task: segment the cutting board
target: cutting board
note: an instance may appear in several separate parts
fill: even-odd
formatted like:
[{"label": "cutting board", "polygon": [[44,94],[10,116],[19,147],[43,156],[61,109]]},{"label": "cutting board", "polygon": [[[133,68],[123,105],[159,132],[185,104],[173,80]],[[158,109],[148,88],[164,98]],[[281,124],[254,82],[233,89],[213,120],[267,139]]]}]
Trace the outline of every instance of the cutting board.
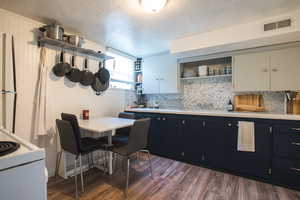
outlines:
[{"label": "cutting board", "polygon": [[257,112],[261,112],[265,111],[265,108],[264,108],[262,95],[258,94],[249,94],[245,95],[239,95],[235,96],[235,102],[234,100],[235,106],[235,110],[238,111],[248,111]]},{"label": "cutting board", "polygon": [[300,93],[297,93],[296,97],[292,100],[292,114],[300,114]]}]

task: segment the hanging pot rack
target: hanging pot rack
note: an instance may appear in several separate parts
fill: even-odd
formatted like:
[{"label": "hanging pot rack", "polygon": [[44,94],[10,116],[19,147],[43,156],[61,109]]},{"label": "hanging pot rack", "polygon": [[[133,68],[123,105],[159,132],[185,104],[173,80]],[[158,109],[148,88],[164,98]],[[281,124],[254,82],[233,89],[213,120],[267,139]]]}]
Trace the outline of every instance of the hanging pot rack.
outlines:
[{"label": "hanging pot rack", "polygon": [[93,50],[75,46],[66,42],[60,40],[52,39],[44,36],[38,38],[38,45],[39,47],[47,45],[53,46],[61,48],[65,50],[70,50],[68,51],[76,52],[89,56],[102,60],[106,60],[113,59],[113,57],[105,55],[104,53],[101,53],[101,51],[97,51],[99,52]]}]

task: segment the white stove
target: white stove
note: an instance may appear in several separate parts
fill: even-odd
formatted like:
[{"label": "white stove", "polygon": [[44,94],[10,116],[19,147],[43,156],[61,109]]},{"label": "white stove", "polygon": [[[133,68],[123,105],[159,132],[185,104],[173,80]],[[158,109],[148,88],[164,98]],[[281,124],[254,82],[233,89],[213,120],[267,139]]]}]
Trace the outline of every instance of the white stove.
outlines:
[{"label": "white stove", "polygon": [[21,139],[16,136],[9,133],[5,129],[0,129],[0,142],[12,142],[17,144],[12,151],[14,152],[9,152],[5,155],[0,155],[0,189],[1,199],[10,200],[28,199],[33,200],[43,200],[47,199],[47,171],[45,167],[45,151]]}]

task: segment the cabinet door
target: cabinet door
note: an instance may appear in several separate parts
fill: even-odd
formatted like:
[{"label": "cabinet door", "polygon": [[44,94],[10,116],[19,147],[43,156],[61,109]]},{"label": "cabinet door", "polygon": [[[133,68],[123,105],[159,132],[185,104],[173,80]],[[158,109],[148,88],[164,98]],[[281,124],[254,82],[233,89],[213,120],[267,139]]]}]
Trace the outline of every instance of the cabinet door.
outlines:
[{"label": "cabinet door", "polygon": [[161,138],[161,142],[162,150],[161,155],[171,159],[178,160],[180,159],[180,154],[182,151],[182,142],[180,139],[180,121],[178,118],[172,117],[166,117],[162,116],[161,120],[161,133],[162,137]]},{"label": "cabinet door", "polygon": [[151,119],[151,123],[149,131],[148,140],[148,147],[149,151],[153,154],[161,155],[162,153],[162,145],[161,147],[162,137],[161,133],[162,131],[162,126],[161,117],[157,116],[153,116]]},{"label": "cabinet door", "polygon": [[145,59],[143,63],[143,93],[146,94],[157,94],[159,93],[159,89],[158,74],[157,65],[151,60]]},{"label": "cabinet door", "polygon": [[213,167],[221,168],[225,169],[228,168],[228,158],[229,152],[232,147],[232,143],[230,135],[235,133],[237,132],[236,125],[234,125],[234,122],[219,120],[210,120],[205,122],[205,139],[204,137],[205,144],[204,142],[205,152],[204,159],[206,164]]},{"label": "cabinet door", "polygon": [[300,72],[300,47],[294,47],[296,48],[291,48],[274,51],[273,50],[270,54],[271,80],[271,89],[272,91],[295,90],[300,90],[300,80],[299,76]]},{"label": "cabinet door", "polygon": [[263,177],[269,177],[269,171],[271,164],[271,140],[270,125],[265,123],[255,122],[255,152],[243,152],[237,150],[238,136],[238,131],[234,132],[231,136],[232,144],[233,149],[231,149],[231,153],[227,156],[230,164],[230,169],[236,172],[247,174],[252,176]]},{"label": "cabinet door", "polygon": [[178,91],[178,69],[176,57],[173,56],[168,53],[163,53],[165,54],[161,54],[145,58],[143,64],[143,91],[145,94],[170,93],[177,93]]},{"label": "cabinet door", "polygon": [[183,151],[181,155],[183,161],[193,164],[200,164],[203,162],[204,158],[204,145],[207,141],[204,141],[204,132],[205,130],[203,126],[203,120],[193,119],[186,119],[188,120],[183,120],[181,121],[182,125],[183,125],[181,134],[183,149]]},{"label": "cabinet door", "polygon": [[269,60],[269,53],[265,52],[261,52],[259,53],[255,53],[244,55],[235,56],[234,59],[234,69],[233,67],[234,73],[234,91],[266,91],[270,89],[270,83]]}]

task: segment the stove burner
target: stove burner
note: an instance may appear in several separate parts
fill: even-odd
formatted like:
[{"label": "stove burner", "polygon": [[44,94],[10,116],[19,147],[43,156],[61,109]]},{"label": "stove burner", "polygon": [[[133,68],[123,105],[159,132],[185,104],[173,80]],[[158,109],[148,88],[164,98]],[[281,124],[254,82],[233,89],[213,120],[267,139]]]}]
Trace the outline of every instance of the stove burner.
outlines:
[{"label": "stove burner", "polygon": [[20,146],[18,143],[6,141],[0,141],[0,156],[3,156],[13,152],[17,150]]}]

